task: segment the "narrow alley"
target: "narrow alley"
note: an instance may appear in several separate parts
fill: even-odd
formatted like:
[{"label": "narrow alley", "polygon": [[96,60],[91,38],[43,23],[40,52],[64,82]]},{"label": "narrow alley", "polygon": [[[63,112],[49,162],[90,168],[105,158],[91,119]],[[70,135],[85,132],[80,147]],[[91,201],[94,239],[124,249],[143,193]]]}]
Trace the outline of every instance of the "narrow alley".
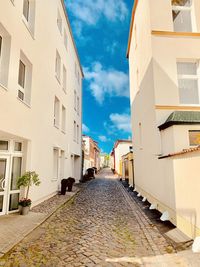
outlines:
[{"label": "narrow alley", "polygon": [[[1,265],[6,266],[71,266],[137,266],[137,258],[157,255],[166,253],[167,242],[155,227],[151,227],[148,219],[143,212],[131,198],[121,184],[112,174],[110,170],[106,169],[100,173],[96,179],[91,181],[81,192],[63,206],[56,212],[45,222],[24,239],[21,243],[14,247],[1,261]],[[126,257],[130,258],[127,261]]]}]

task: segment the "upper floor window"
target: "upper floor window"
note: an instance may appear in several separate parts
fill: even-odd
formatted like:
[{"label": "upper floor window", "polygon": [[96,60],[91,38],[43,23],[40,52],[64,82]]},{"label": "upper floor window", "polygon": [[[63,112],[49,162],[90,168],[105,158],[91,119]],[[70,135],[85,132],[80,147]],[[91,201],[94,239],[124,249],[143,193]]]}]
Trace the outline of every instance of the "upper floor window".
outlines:
[{"label": "upper floor window", "polygon": [[75,90],[74,91],[74,108],[76,111],[77,107],[77,94]]},{"label": "upper floor window", "polygon": [[76,130],[77,126],[75,125],[77,125],[75,121],[74,122],[74,131],[73,136],[74,134],[73,139],[75,142],[76,140],[76,135],[77,137],[76,133]]},{"label": "upper floor window", "polygon": [[77,98],[77,113],[79,116],[80,108],[80,100],[78,96]]},{"label": "upper floor window", "polygon": [[9,66],[10,56],[11,38],[11,37],[1,23],[0,24],[0,84],[1,84],[6,87],[7,87],[8,81]]},{"label": "upper floor window", "polygon": [[35,16],[35,0],[23,0],[23,15],[25,19],[26,24],[28,27],[28,29],[32,32],[30,33],[34,33]]},{"label": "upper floor window", "polygon": [[174,31],[179,32],[192,32],[193,29],[192,24],[192,0],[172,0],[172,12],[174,27]]},{"label": "upper floor window", "polygon": [[18,98],[25,102],[25,103],[30,104],[31,98],[31,92],[32,74],[32,65],[23,53],[21,51],[20,56],[19,64],[18,81],[19,88],[18,91]]},{"label": "upper floor window", "polygon": [[56,55],[55,70],[57,79],[60,81],[61,71],[61,58],[58,52],[56,50]]},{"label": "upper floor window", "polygon": [[62,35],[62,19],[60,14],[58,10],[57,19],[57,25],[60,32]]},{"label": "upper floor window", "polygon": [[66,128],[66,110],[64,106],[62,106],[62,130],[65,134]]},{"label": "upper floor window", "polygon": [[67,84],[67,72],[65,67],[63,64],[63,88],[64,92],[66,92]]},{"label": "upper floor window", "polygon": [[198,86],[199,80],[198,73],[199,63],[197,62],[177,62],[178,83],[179,91],[179,95],[180,103],[183,104],[199,104],[199,84]]},{"label": "upper floor window", "polygon": [[58,98],[56,97],[55,96],[54,103],[54,127],[55,125],[58,129],[59,126],[60,120],[60,102]]},{"label": "upper floor window", "polygon": [[65,28],[64,30],[64,44],[66,49],[67,49],[68,43],[68,39],[67,34]]}]

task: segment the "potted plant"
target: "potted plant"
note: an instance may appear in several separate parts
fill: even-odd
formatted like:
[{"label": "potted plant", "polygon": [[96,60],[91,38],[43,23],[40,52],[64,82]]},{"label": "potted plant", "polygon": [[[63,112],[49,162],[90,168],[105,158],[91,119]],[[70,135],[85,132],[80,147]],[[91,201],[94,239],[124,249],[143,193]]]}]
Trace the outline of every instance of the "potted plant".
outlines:
[{"label": "potted plant", "polygon": [[41,182],[40,181],[37,173],[33,171],[34,172],[27,171],[29,172],[25,172],[21,177],[19,177],[17,181],[17,185],[19,188],[22,187],[26,188],[25,197],[19,200],[19,206],[20,214],[23,215],[27,215],[30,209],[31,203],[32,203],[30,199],[28,198],[30,187],[30,186],[34,185],[39,186]]}]

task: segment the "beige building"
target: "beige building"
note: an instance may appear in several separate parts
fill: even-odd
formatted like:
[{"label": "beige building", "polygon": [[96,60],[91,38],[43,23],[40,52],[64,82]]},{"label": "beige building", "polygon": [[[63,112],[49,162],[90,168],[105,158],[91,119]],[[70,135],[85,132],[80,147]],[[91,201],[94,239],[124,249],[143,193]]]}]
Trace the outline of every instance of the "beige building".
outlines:
[{"label": "beige building", "polygon": [[123,173],[122,172],[122,156],[128,153],[132,147],[132,141],[130,140],[117,140],[114,145],[111,155],[112,158],[113,166],[110,167],[113,169],[114,169],[115,173],[122,177]]},{"label": "beige building", "polygon": [[0,4],[0,123],[0,216],[18,210],[18,201],[20,192],[16,186],[16,180],[18,176],[27,170],[35,171],[39,174],[42,184],[38,187],[31,188],[30,195],[34,205],[56,194],[60,184],[61,179],[70,176],[76,177],[77,182],[80,178],[81,164],[82,100],[82,81],[83,75],[80,63],[63,0],[2,0]]},{"label": "beige building", "polygon": [[98,143],[91,138],[91,137],[84,135],[83,136],[83,141],[85,145],[84,162],[84,173],[89,168],[91,168],[94,167],[98,169],[96,170],[100,170],[100,148],[98,147]]},{"label": "beige building", "polygon": [[122,156],[122,177],[126,180],[127,180],[130,186],[134,187],[134,162],[133,153],[132,151]]},{"label": "beige building", "polygon": [[200,182],[199,178],[200,168],[200,151],[197,147],[200,143],[200,67],[199,63],[200,57],[200,0],[136,0],[134,4],[131,23],[127,57],[129,58],[130,74],[130,90],[132,118],[132,126],[134,134],[133,145],[134,149],[135,183],[137,191],[146,198],[159,210],[165,213],[166,217],[185,233],[192,238],[200,234],[200,201],[199,192]]}]

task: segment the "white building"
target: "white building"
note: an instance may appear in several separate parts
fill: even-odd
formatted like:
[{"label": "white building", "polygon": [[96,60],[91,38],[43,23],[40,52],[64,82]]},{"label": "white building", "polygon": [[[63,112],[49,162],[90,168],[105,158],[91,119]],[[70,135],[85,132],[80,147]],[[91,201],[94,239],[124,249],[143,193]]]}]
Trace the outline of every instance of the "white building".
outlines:
[{"label": "white building", "polygon": [[185,233],[193,238],[200,234],[200,197],[199,192],[200,182],[199,178],[200,168],[200,151],[197,147],[200,143],[200,69],[199,65],[200,55],[200,0],[135,0],[132,17],[128,47],[128,54],[130,69],[131,104],[132,116],[132,125],[134,136],[133,140],[135,177],[136,189],[153,204],[159,210],[166,213],[169,220]]},{"label": "white building", "polygon": [[56,194],[61,179],[70,176],[76,177],[77,182],[80,178],[81,164],[82,100],[82,81],[83,75],[79,59],[69,23],[63,0],[2,0],[0,6],[0,126],[0,215],[15,211],[18,207],[19,191],[16,186],[16,179],[22,173],[29,170],[37,172],[42,182],[40,186],[31,188],[30,196],[34,205]]}]

